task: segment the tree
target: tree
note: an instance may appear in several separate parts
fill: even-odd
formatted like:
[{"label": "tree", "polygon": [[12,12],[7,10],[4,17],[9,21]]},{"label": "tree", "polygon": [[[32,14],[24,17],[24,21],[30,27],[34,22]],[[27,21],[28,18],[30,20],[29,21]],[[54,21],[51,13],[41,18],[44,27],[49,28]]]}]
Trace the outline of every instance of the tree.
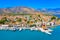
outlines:
[{"label": "tree", "polygon": [[34,21],[37,22],[37,20]]},{"label": "tree", "polygon": [[5,17],[4,17],[0,20],[0,24],[5,24],[6,22],[10,22],[10,20]]},{"label": "tree", "polygon": [[40,15],[37,16],[40,17]]},{"label": "tree", "polygon": [[32,25],[29,26],[32,27],[37,26],[34,24]]},{"label": "tree", "polygon": [[4,24],[5,22],[5,20],[0,20],[0,24]]},{"label": "tree", "polygon": [[5,17],[1,18],[4,20],[7,20],[7,18]]},{"label": "tree", "polygon": [[28,25],[30,21],[27,21],[27,23]]},{"label": "tree", "polygon": [[22,20],[22,18],[20,18],[16,21],[21,22]]},{"label": "tree", "polygon": [[55,17],[54,15],[51,19],[52,20],[57,18]]}]

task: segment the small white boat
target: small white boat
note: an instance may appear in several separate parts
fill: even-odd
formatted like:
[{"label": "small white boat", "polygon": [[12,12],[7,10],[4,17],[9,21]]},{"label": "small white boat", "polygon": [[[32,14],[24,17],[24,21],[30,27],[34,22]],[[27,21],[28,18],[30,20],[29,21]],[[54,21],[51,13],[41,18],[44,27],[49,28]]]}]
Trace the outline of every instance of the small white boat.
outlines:
[{"label": "small white boat", "polygon": [[33,29],[34,28],[30,28],[31,32]]},{"label": "small white boat", "polygon": [[48,31],[52,31],[54,30],[48,29]]},{"label": "small white boat", "polygon": [[35,30],[38,30],[38,28],[35,28]]},{"label": "small white boat", "polygon": [[44,28],[38,28],[43,32],[44,32],[48,34],[52,34],[50,32],[52,31],[50,29],[46,30],[42,29]]},{"label": "small white boat", "polygon": [[44,32],[51,35],[51,33],[47,31]]},{"label": "small white boat", "polygon": [[10,27],[9,30],[16,30],[14,27]]},{"label": "small white boat", "polygon": [[19,31],[23,30],[21,29],[23,28],[19,28]]},{"label": "small white boat", "polygon": [[34,27],[33,27],[29,30],[38,30]]}]

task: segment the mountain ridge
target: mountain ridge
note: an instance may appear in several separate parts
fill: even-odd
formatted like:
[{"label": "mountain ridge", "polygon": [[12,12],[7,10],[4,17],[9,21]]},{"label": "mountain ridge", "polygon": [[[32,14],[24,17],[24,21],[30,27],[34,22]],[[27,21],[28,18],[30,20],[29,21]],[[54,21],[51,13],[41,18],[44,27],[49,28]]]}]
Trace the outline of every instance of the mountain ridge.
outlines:
[{"label": "mountain ridge", "polygon": [[34,14],[35,12],[46,13],[51,13],[56,14],[60,14],[60,8],[50,9],[45,8],[43,9],[35,9],[30,7],[22,6],[18,6],[14,7],[10,7],[4,8],[0,8],[0,14],[5,13],[18,13],[23,12],[27,14]]}]

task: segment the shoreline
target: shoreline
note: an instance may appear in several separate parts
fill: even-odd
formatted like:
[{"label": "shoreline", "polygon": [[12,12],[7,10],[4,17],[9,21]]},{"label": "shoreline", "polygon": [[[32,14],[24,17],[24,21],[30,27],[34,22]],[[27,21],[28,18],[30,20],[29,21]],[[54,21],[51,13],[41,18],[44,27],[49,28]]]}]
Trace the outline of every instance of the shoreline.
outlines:
[{"label": "shoreline", "polygon": [[39,27],[1,27],[0,25],[0,30],[9,30],[14,31],[19,30],[20,31],[25,30],[29,29],[27,30],[36,31],[34,30],[39,31],[40,31],[44,33],[46,33],[50,35],[52,34],[50,33],[54,30],[49,29],[45,30],[43,28]]},{"label": "shoreline", "polygon": [[[6,25],[2,25],[4,26],[0,26],[0,30],[9,30],[14,31],[19,30],[17,31],[27,30],[27,29],[32,31],[36,31],[34,30],[39,31],[40,31],[44,33],[46,33],[50,35],[51,35],[51,33],[53,30],[49,28],[47,28],[47,30],[44,29],[40,27],[34,27],[36,26],[32,27],[19,27],[17,26],[19,25],[10,27]],[[56,26],[60,26],[58,25],[53,25]],[[48,26],[51,27],[53,26]]]}]

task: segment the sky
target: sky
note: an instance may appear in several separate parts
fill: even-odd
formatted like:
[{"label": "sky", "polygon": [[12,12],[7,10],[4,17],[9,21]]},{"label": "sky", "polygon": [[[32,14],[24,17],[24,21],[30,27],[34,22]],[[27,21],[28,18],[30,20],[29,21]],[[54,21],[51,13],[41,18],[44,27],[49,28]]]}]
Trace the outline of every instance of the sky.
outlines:
[{"label": "sky", "polygon": [[60,8],[60,0],[0,0],[0,8],[12,7],[17,6],[24,6],[34,8]]}]

